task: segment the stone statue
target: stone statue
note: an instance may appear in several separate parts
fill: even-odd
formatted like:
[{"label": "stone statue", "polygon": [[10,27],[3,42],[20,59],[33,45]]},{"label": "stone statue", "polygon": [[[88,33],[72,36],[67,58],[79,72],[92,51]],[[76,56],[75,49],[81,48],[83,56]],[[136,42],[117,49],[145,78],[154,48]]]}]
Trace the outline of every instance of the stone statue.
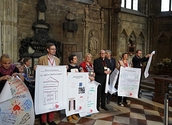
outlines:
[{"label": "stone statue", "polygon": [[88,41],[89,45],[89,51],[92,55],[96,55],[97,53],[97,48],[98,50],[97,44],[98,46],[98,40],[95,35],[95,31],[91,31],[89,39],[89,43]]},{"label": "stone statue", "polygon": [[135,45],[135,38],[133,34],[131,34],[129,40],[129,44],[127,45],[134,47]]}]

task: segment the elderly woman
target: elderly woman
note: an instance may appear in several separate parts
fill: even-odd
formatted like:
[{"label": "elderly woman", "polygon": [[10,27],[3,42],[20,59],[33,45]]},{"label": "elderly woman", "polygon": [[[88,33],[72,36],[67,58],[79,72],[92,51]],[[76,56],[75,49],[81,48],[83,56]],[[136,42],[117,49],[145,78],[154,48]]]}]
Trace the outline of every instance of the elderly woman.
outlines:
[{"label": "elderly woman", "polygon": [[3,54],[0,59],[0,94],[7,80],[9,79],[13,76],[17,76],[18,75],[23,81],[23,78],[21,74],[19,74],[19,72],[18,68],[14,65],[12,65],[11,60],[8,54]]},{"label": "elderly woman", "polygon": [[79,65],[80,69],[81,69],[85,72],[89,72],[89,78],[92,82],[94,79],[95,75],[92,62],[91,63],[92,59],[92,55],[90,53],[86,53],[85,57],[85,61],[81,62],[80,67]]}]

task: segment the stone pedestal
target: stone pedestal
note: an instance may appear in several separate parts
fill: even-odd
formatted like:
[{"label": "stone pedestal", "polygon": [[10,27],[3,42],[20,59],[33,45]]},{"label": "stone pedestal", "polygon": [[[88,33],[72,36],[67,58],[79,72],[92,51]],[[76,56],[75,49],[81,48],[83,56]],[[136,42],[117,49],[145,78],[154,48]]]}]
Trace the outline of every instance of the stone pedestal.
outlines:
[{"label": "stone pedestal", "polygon": [[[172,77],[166,76],[158,76],[160,77],[155,77],[153,78],[155,82],[155,84],[154,97],[151,99],[154,101],[164,104],[165,93],[169,93],[169,84],[171,84],[172,82]],[[172,106],[172,101],[169,101],[169,105]]]}]

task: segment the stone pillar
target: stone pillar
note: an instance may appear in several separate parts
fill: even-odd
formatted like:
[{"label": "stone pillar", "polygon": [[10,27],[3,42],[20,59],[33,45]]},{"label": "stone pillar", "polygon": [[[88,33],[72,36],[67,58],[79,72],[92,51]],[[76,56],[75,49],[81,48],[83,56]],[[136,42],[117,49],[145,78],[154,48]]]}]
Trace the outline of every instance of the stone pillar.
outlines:
[{"label": "stone pillar", "polygon": [[17,61],[18,57],[17,59],[18,52],[17,45],[17,18],[18,4],[17,0],[3,0],[2,2],[1,0],[0,14],[2,15],[0,19],[1,25],[0,24],[1,31],[0,29],[2,36],[0,38],[1,39],[0,42],[1,46],[0,51],[1,51],[3,55],[4,53],[9,54],[12,59],[13,62]]}]

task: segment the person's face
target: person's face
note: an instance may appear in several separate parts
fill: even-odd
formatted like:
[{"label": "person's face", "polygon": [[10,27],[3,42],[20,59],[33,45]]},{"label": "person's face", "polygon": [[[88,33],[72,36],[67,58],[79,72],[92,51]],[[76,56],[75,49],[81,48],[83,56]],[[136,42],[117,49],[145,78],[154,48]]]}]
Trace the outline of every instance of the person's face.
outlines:
[{"label": "person's face", "polygon": [[136,53],[136,56],[141,57],[142,53],[143,52],[139,51]]},{"label": "person's face", "polygon": [[22,73],[24,72],[24,66],[19,65],[16,66],[21,74]]},{"label": "person's face", "polygon": [[1,64],[4,69],[9,69],[11,65],[11,61],[12,60],[8,59],[3,61],[2,62]]},{"label": "person's face", "polygon": [[128,59],[128,55],[126,54],[125,53],[123,59],[126,60]]},{"label": "person's face", "polygon": [[71,60],[72,64],[77,64],[78,63],[78,59],[77,56],[74,56],[72,62]]},{"label": "person's face", "polygon": [[53,55],[57,54],[56,53],[56,47],[54,45],[52,46],[48,49],[47,48],[48,54]]},{"label": "person's face", "polygon": [[31,60],[29,60],[26,62],[26,66],[30,66],[31,64]]},{"label": "person's face", "polygon": [[91,62],[92,57],[89,55],[87,55],[85,59],[86,62]]},{"label": "person's face", "polygon": [[106,54],[104,50],[103,49],[100,53],[100,57],[103,58],[105,58]]},{"label": "person's face", "polygon": [[111,57],[111,54],[106,52],[106,56],[107,58]]}]

